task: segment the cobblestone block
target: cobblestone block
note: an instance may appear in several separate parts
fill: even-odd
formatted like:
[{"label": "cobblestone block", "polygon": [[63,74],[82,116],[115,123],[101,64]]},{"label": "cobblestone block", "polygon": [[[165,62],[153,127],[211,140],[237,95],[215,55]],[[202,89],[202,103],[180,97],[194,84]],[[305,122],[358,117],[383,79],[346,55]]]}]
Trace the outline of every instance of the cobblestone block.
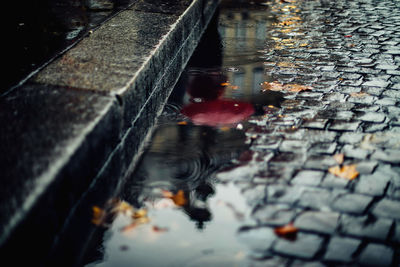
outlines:
[{"label": "cobblestone block", "polygon": [[311,234],[299,233],[295,241],[291,241],[283,239],[278,239],[278,240],[273,247],[273,250],[279,253],[286,255],[293,256],[299,258],[310,259],[314,257],[321,248],[323,240],[320,236]]},{"label": "cobblestone block", "polygon": [[270,255],[268,251],[272,246],[273,242],[275,241],[277,237],[274,232],[272,228],[264,227],[243,227],[238,231],[237,236],[240,242],[244,243],[250,250],[251,256],[259,258],[264,257],[267,255]]},{"label": "cobblestone block", "polygon": [[358,117],[358,119],[364,121],[378,123],[384,122],[386,118],[385,114],[376,112],[368,112]]},{"label": "cobblestone block", "polygon": [[292,221],[297,212],[291,206],[287,204],[266,204],[268,205],[263,205],[256,208],[252,214],[252,217],[262,224],[274,225],[278,226],[279,225],[285,225]]},{"label": "cobblestone block", "polygon": [[366,216],[360,216],[342,215],[340,221],[340,230],[343,234],[360,237],[361,238],[369,238],[384,241],[387,237],[393,222],[392,220],[383,218],[373,218]]},{"label": "cobblestone block", "polygon": [[394,106],[396,104],[397,100],[389,97],[385,97],[381,98],[379,100],[375,101],[375,104],[385,106]]},{"label": "cobblestone block", "polygon": [[342,148],[341,152],[345,154],[346,157],[360,159],[365,159],[370,153],[370,151],[360,148],[357,147],[357,148],[351,145],[346,145]]},{"label": "cobblestone block", "polygon": [[355,192],[369,195],[378,196],[382,196],[385,192],[385,190],[390,180],[390,177],[386,176],[382,176],[378,173],[370,175],[361,175],[358,180],[354,190]]},{"label": "cobblestone block", "polygon": [[307,170],[303,170],[299,172],[298,172],[294,178],[292,179],[291,183],[295,185],[297,184],[306,185],[317,186],[321,181],[324,175],[324,172],[320,171]]},{"label": "cobblestone block", "polygon": [[373,199],[373,197],[359,194],[346,193],[346,194],[339,195],[333,202],[331,207],[335,210],[346,213],[363,214]]},{"label": "cobblestone block", "polygon": [[353,144],[361,142],[364,136],[363,134],[350,132],[345,132],[340,136],[339,141],[340,143],[344,143]]},{"label": "cobblestone block", "polygon": [[382,94],[382,96],[387,97],[396,98],[394,99],[399,99],[400,97],[400,90],[385,90]]},{"label": "cobblestone block", "polygon": [[330,124],[328,128],[329,130],[338,131],[356,131],[359,126],[360,126],[360,122],[356,121],[355,122],[351,122],[335,120]]},{"label": "cobblestone block", "polygon": [[267,188],[267,201],[272,203],[276,202],[281,203],[287,203],[292,204],[298,201],[305,188],[304,187],[294,186],[289,186],[281,184],[277,184],[275,185],[269,185]]},{"label": "cobblestone block", "polygon": [[367,245],[367,246],[362,252],[359,259],[359,263],[365,266],[391,266],[392,261],[394,252],[393,253],[393,249],[387,246],[379,244],[371,243]]},{"label": "cobblestone block", "polygon": [[371,156],[371,159],[373,159],[391,163],[395,164],[399,164],[400,162],[400,150],[388,149],[384,150],[378,150],[374,152]]},{"label": "cobblestone block", "polygon": [[342,189],[347,187],[350,181],[346,179],[339,178],[329,173],[325,176],[325,177],[320,185],[321,187],[328,188],[333,188]]},{"label": "cobblestone block", "polygon": [[391,218],[395,219],[400,220],[400,201],[385,199],[380,200],[374,208],[372,212],[375,216]]},{"label": "cobblestone block", "polygon": [[352,262],[353,260],[353,256],[356,251],[361,243],[361,241],[357,239],[342,237],[332,237],[329,242],[327,248],[326,252],[323,258],[324,261],[342,262],[347,263]]},{"label": "cobblestone block", "polygon": [[329,190],[324,189],[320,188],[308,188],[304,190],[304,191],[301,195],[299,200],[298,205],[305,208],[309,208],[317,210],[330,210],[330,204],[333,198],[333,193]]},{"label": "cobblestone block", "polygon": [[299,215],[296,219],[294,223],[295,226],[302,230],[312,231],[314,232],[332,235],[336,230],[338,223],[339,217],[339,213],[333,212],[308,211],[307,211],[305,211]]},{"label": "cobblestone block", "polygon": [[327,170],[328,168],[337,164],[333,157],[328,155],[310,155],[307,159],[304,164],[304,167],[308,169]]},{"label": "cobblestone block", "polygon": [[311,148],[307,151],[311,154],[327,154],[331,155],[335,152],[337,147],[337,143],[327,142],[318,142],[313,144],[312,144]]},{"label": "cobblestone block", "polygon": [[369,174],[373,173],[373,172],[378,165],[378,162],[376,161],[362,161],[358,163],[357,164],[357,168],[356,166],[357,171],[361,174]]},{"label": "cobblestone block", "polygon": [[302,127],[307,128],[320,129],[324,129],[328,121],[328,119],[313,119],[315,120],[311,120],[305,121],[302,125]]},{"label": "cobblestone block", "polygon": [[279,147],[279,150],[283,152],[291,152],[298,151],[300,152],[306,150],[308,146],[308,143],[303,141],[297,140],[284,140]]}]

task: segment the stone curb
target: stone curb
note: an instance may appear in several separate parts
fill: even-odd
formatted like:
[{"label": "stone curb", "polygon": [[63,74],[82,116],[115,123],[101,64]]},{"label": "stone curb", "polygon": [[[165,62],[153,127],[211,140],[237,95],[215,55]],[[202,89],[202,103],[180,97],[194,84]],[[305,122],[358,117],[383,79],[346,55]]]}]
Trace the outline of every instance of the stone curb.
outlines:
[{"label": "stone curb", "polygon": [[[63,228],[66,220],[88,190],[102,179],[108,179],[107,186],[102,193],[112,195],[123,180],[112,179],[106,176],[116,171],[121,177],[131,169],[144,141],[187,62],[216,9],[219,0],[148,1],[142,0],[109,20],[75,46],[46,67],[26,83],[0,100],[0,121],[5,125],[0,134],[0,165],[2,172],[0,180],[0,244],[4,254],[20,247],[22,238],[29,234],[29,238],[36,241],[27,242],[26,247],[35,246],[37,239],[49,249]],[[43,256],[47,249],[39,248],[35,251]],[[169,2],[164,7],[158,2]]]}]

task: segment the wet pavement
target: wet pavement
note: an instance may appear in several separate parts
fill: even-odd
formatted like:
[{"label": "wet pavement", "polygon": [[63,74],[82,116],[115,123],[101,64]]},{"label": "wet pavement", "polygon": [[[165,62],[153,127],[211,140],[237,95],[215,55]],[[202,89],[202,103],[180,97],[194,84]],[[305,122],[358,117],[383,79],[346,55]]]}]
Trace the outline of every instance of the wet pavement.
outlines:
[{"label": "wet pavement", "polygon": [[397,266],[400,262],[400,99],[400,4],[396,1],[322,1],[283,0],[279,1],[222,1],[216,26],[209,29],[183,74],[160,118],[152,140],[118,198],[110,200],[106,207],[93,206],[93,223],[100,229],[82,262],[86,266],[228,266]]},{"label": "wet pavement", "polygon": [[103,22],[120,11],[126,8],[138,0],[115,0],[61,1],[58,0],[54,1],[40,1],[36,4],[31,1],[20,1],[7,3],[5,7],[9,13],[5,35],[12,36],[4,43],[7,54],[4,58],[3,64],[7,66],[7,75],[2,79],[3,83],[0,91],[0,95],[5,93],[24,82],[59,55],[69,49],[84,37],[90,33]]}]

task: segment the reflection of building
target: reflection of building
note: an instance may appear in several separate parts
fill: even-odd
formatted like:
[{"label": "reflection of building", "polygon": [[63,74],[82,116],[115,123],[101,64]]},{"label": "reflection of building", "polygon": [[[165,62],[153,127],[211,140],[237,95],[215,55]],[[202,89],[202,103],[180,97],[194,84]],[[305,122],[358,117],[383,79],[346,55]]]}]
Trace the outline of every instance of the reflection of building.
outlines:
[{"label": "reflection of building", "polygon": [[224,46],[223,67],[228,70],[227,76],[230,83],[235,86],[225,92],[227,97],[235,97],[235,95],[249,95],[260,92],[260,83],[264,82],[263,52],[267,35],[267,29],[273,22],[272,16],[269,12],[267,6],[255,3],[253,4],[242,4],[241,8],[237,8],[237,3],[235,4],[236,8],[230,8],[230,1],[222,1],[223,11],[220,15],[220,23],[219,30]]}]

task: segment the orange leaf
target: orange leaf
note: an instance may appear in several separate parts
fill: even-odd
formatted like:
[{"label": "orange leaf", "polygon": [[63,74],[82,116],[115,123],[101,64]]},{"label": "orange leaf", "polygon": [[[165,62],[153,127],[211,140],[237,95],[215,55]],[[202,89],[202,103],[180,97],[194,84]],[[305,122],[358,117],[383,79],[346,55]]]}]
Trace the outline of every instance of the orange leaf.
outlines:
[{"label": "orange leaf", "polygon": [[189,123],[186,121],[181,121],[176,124],[180,125],[186,125]]},{"label": "orange leaf", "polygon": [[175,203],[175,205],[179,206],[183,206],[187,203],[187,199],[186,198],[183,190],[177,190],[179,191],[175,194],[172,193],[168,191],[164,190],[162,192],[164,197],[169,198]]},{"label": "orange leaf", "polygon": [[92,208],[93,214],[92,223],[96,225],[100,225],[103,224],[105,216],[105,211],[97,206],[93,206]]},{"label": "orange leaf", "polygon": [[341,167],[339,166],[330,167],[328,170],[331,174],[335,175],[335,176],[351,180],[356,179],[354,178],[358,177],[359,173],[356,169],[356,165],[354,164],[350,165],[346,165]]},{"label": "orange leaf", "polygon": [[344,154],[342,153],[338,154],[335,154],[333,157],[334,159],[338,164],[342,164],[344,160]]},{"label": "orange leaf", "polygon": [[298,92],[310,90],[313,88],[309,86],[307,86],[296,84],[287,84],[285,85],[275,81],[273,82],[265,82],[261,85],[263,89],[263,90],[280,91]]},{"label": "orange leaf", "polygon": [[293,225],[293,223],[289,223],[289,224],[279,227],[276,227],[274,230],[275,234],[281,237],[289,239],[295,239],[298,231],[298,228]]}]

